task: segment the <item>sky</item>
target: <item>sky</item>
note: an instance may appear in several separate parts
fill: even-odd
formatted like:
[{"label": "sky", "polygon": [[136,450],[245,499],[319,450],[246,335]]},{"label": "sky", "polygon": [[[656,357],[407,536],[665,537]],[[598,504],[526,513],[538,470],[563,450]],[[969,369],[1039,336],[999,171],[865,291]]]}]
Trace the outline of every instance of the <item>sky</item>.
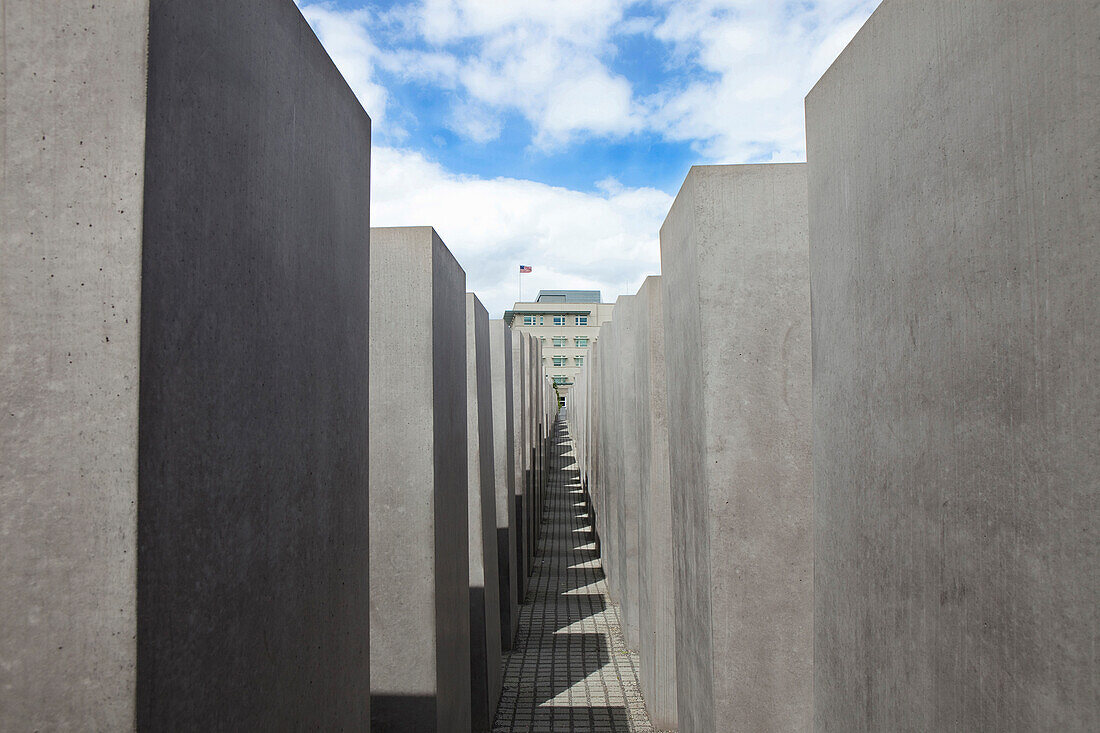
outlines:
[{"label": "sky", "polygon": [[[606,302],[636,291],[646,276],[660,272],[659,229],[689,168],[694,165],[805,161],[803,98],[872,12],[880,0],[295,0],[372,121],[371,226],[433,226],[466,271],[467,283],[496,319],[518,299],[533,300],[539,289],[598,289]],[[519,276],[519,265],[531,265],[532,273]]]}]

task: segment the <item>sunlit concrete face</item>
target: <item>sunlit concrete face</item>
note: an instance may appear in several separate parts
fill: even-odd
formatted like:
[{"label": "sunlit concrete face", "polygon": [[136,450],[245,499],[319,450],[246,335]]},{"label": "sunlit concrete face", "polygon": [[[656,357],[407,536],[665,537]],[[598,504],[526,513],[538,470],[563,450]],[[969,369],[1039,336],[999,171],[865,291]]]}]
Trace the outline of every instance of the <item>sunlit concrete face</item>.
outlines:
[{"label": "sunlit concrete face", "polygon": [[810,314],[806,215],[806,168],[805,164],[692,167],[661,230],[662,272],[666,359],[673,551],[676,592],[678,711],[681,731],[762,730],[809,731],[812,717],[812,569],[810,438]]},{"label": "sunlit concrete face", "polygon": [[1096,178],[1100,165],[1100,7],[1094,2],[893,2],[884,2],[806,99],[814,320],[814,472],[816,508],[815,717],[818,730],[1094,730],[1098,728],[1097,671],[1098,526],[1095,513],[1100,426],[1100,341],[1100,211]]},{"label": "sunlit concrete face", "polygon": [[431,227],[371,229],[371,290],[370,475],[373,490],[370,497],[371,643],[372,731],[434,730],[465,731],[471,726],[468,525],[468,492],[465,274]]},{"label": "sunlit concrete face", "polygon": [[494,472],[496,504],[497,548],[502,651],[510,651],[518,626],[518,583],[515,557],[516,547],[516,517],[514,496],[515,468],[513,393],[512,330],[501,320],[490,320],[489,325],[492,388]]},{"label": "sunlit concrete face", "polygon": [[609,519],[618,525],[614,533],[617,543],[608,570],[609,576],[614,576],[621,606],[621,619],[625,641],[629,649],[638,650],[638,620],[639,586],[638,568],[639,534],[638,520],[639,488],[638,477],[642,455],[638,439],[638,410],[635,354],[640,333],[637,296],[619,296],[615,309],[615,372],[609,385],[614,391],[616,424],[613,434],[616,472],[614,504]]},{"label": "sunlit concrete face", "polygon": [[653,723],[660,728],[675,728],[678,724],[676,701],[675,602],[672,545],[672,502],[670,494],[668,459],[667,401],[665,368],[663,307],[660,276],[651,276],[645,280],[636,297],[639,318],[635,355],[635,385],[638,410],[636,421],[639,447],[638,478],[638,612],[641,685]]},{"label": "sunlit concrete face", "polygon": [[470,586],[471,708],[474,730],[486,730],[491,727],[501,689],[501,607],[499,599],[495,469],[489,320],[484,307],[473,293],[466,293],[466,344],[468,489],[469,580]]}]

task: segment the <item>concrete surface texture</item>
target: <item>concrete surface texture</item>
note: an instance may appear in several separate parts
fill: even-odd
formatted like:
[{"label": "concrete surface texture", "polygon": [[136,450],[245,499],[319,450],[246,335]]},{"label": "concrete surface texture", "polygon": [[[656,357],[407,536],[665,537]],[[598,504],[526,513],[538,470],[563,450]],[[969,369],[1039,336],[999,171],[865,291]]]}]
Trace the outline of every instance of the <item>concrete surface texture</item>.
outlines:
[{"label": "concrete surface texture", "polygon": [[639,303],[636,296],[619,296],[615,308],[617,373],[612,384],[616,391],[618,427],[616,433],[618,456],[616,462],[618,471],[612,521],[618,522],[617,536],[618,546],[615,569],[619,579],[622,625],[627,646],[636,651],[639,647],[638,605],[639,601],[638,554],[639,528],[638,523],[639,479],[642,457],[638,442],[637,386],[635,382],[635,362],[636,342],[639,337]]},{"label": "concrete surface texture", "polygon": [[136,685],[136,523],[141,239],[144,157],[147,9],[139,3],[103,8],[20,0],[0,1],[4,32],[0,58],[3,86],[0,185],[0,392],[5,407],[0,429],[0,512],[3,519],[0,578],[0,730],[133,728]]},{"label": "concrete surface texture", "polygon": [[0,729],[269,728],[290,719],[305,727],[362,727],[368,718],[367,678],[367,385],[369,120],[292,3],[227,2],[90,4],[79,7],[5,0],[3,146],[3,381],[5,392],[3,515]]},{"label": "concrete surface texture", "polygon": [[371,229],[371,288],[370,477],[370,522],[371,730],[376,731],[465,731],[471,728],[468,530],[467,400],[464,272],[431,227]]},{"label": "concrete surface texture", "polygon": [[514,495],[515,469],[513,394],[512,331],[502,320],[490,320],[489,325],[492,388],[494,473],[496,506],[498,572],[502,652],[510,649],[518,627],[518,599],[515,555],[516,549],[516,519]]},{"label": "concrete surface texture", "polygon": [[527,536],[527,510],[526,497],[527,475],[525,470],[527,445],[527,435],[525,427],[528,411],[525,398],[525,371],[528,367],[525,338],[529,338],[522,331],[512,331],[514,404],[513,409],[515,430],[514,495],[516,522],[516,550],[517,588],[518,600],[521,605],[525,597],[529,567],[526,550]]},{"label": "concrete surface texture", "polygon": [[466,344],[468,491],[469,581],[471,667],[471,710],[473,731],[488,731],[494,717],[501,686],[501,643],[497,540],[492,392],[488,313],[473,293],[466,293]]},{"label": "concrete surface texture", "polygon": [[679,728],[686,731],[764,730],[809,731],[812,721],[812,555],[810,329],[805,164],[692,167],[661,229],[661,246],[671,487],[677,499],[672,504]]},{"label": "concrete surface texture", "polygon": [[638,321],[635,356],[635,380],[638,403],[637,423],[639,448],[638,495],[638,611],[641,686],[652,721],[660,729],[674,729],[678,724],[676,693],[675,601],[672,545],[671,500],[669,479],[666,389],[664,365],[664,324],[660,276],[646,277],[636,296]]},{"label": "concrete surface texture", "polygon": [[600,468],[596,490],[596,516],[600,542],[601,557],[605,558],[605,569],[607,589],[610,598],[617,603],[621,602],[618,572],[618,526],[614,503],[618,495],[616,486],[618,449],[617,428],[620,424],[618,408],[615,399],[616,392],[615,388],[617,346],[615,340],[617,321],[613,320],[601,325],[598,346],[600,351],[599,396],[599,411],[601,418],[597,434]]},{"label": "concrete surface texture", "polygon": [[918,730],[1081,731],[1100,729],[1098,695],[1098,588],[1097,460],[1100,450],[1100,348],[1095,334],[1100,315],[1100,74],[1100,5],[1095,2],[887,2],[881,6],[807,98],[814,323],[814,471],[816,508],[815,719],[818,731]]},{"label": "concrete surface texture", "polygon": [[524,333],[525,348],[524,397],[527,418],[524,424],[527,450],[525,456],[526,484],[526,513],[525,517],[526,527],[525,533],[526,565],[529,577],[532,572],[537,529],[537,480],[538,440],[537,436],[538,410],[538,403],[535,392],[535,374],[538,362],[536,343],[537,339],[531,335]]}]

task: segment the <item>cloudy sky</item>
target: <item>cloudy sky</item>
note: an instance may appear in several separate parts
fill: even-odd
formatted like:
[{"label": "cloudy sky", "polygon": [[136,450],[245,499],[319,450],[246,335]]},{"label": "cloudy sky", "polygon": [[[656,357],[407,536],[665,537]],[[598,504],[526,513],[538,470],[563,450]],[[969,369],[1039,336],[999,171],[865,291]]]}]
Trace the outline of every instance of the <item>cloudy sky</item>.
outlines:
[{"label": "cloudy sky", "polygon": [[645,276],[659,272],[658,230],[689,167],[694,164],[805,161],[803,97],[871,13],[880,0],[456,0],[297,0],[299,7],[372,119],[372,226],[433,225],[466,270],[468,289],[477,293],[495,318],[519,297],[519,264],[531,265],[534,273],[522,276],[523,298],[530,301],[539,288],[600,289],[607,301],[636,290]]}]

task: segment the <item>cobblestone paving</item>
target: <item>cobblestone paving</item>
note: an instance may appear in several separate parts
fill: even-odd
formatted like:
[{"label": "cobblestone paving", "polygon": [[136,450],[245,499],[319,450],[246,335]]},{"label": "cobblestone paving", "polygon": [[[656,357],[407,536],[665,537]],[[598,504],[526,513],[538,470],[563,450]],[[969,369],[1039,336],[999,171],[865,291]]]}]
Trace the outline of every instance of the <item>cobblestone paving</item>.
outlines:
[{"label": "cobblestone paving", "polygon": [[563,421],[555,427],[545,523],[535,560],[531,584],[520,613],[517,644],[504,660],[504,685],[493,732],[548,732],[653,733],[638,683],[638,655],[625,649],[618,608],[609,599],[600,560],[596,555],[572,449]]}]

